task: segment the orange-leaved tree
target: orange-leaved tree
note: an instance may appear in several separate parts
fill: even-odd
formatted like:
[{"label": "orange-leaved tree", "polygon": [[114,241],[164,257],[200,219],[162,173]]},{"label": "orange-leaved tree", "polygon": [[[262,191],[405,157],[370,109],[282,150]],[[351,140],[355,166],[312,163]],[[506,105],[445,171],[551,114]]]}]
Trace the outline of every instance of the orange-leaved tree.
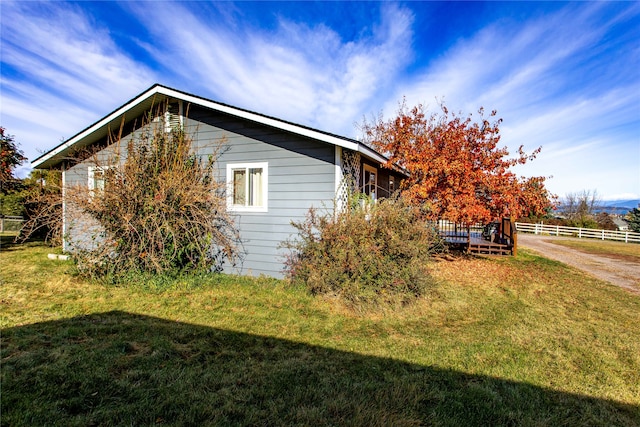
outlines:
[{"label": "orange-leaved tree", "polygon": [[517,164],[523,164],[535,158],[540,148],[527,155],[520,146],[517,157],[510,157],[507,148],[497,146],[500,140],[499,127],[502,121],[493,110],[487,117],[482,107],[479,111],[480,119],[474,122],[471,116],[465,117],[450,112],[444,105],[440,106],[441,114],[427,114],[423,106],[419,105],[409,109],[403,100],[395,118],[385,121],[381,116],[373,123],[366,123],[362,126],[365,142],[378,151],[387,155],[389,159],[386,166],[403,168],[410,175],[401,185],[402,193],[415,203],[422,205],[428,218],[467,223],[487,222],[505,216],[517,217],[545,214],[552,205],[553,197],[544,186],[545,177],[524,178],[516,176],[510,169]]}]

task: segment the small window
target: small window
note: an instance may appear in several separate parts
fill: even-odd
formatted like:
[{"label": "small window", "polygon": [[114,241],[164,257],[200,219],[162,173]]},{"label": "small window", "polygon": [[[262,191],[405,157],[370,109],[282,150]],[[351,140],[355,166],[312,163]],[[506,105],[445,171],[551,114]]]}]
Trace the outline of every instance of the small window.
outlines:
[{"label": "small window", "polygon": [[389,176],[389,195],[392,195],[395,191],[395,179],[393,176]]},{"label": "small window", "polygon": [[105,187],[106,171],[107,167],[95,166],[88,166],[88,187],[90,196],[93,197],[96,191],[104,191]]},{"label": "small window", "polygon": [[267,212],[268,182],[268,170],[267,163],[247,163],[243,164],[227,164],[227,203],[229,210],[235,211],[258,212]]}]

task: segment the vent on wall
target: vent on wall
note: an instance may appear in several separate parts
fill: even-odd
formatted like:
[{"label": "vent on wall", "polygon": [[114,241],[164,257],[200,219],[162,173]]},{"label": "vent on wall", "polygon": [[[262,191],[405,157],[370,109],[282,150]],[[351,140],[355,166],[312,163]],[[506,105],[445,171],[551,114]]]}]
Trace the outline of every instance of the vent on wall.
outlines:
[{"label": "vent on wall", "polygon": [[177,102],[168,104],[165,114],[164,118],[165,132],[169,133],[173,129],[182,129],[183,125],[183,104],[181,100]]}]

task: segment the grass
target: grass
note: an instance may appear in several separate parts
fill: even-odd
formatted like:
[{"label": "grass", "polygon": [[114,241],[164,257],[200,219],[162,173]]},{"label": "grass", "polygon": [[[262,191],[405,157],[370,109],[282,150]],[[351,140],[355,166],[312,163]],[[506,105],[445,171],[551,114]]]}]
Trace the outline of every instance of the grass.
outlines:
[{"label": "grass", "polygon": [[610,241],[606,241],[591,239],[553,239],[552,243],[576,249],[584,252],[602,255],[618,259],[625,259],[632,262],[640,262],[640,245],[638,244]]},{"label": "grass", "polygon": [[47,259],[48,247],[15,245],[1,248],[0,267],[2,422],[7,425],[457,425],[640,425],[640,298],[563,265],[522,251],[516,259],[464,258],[432,264],[431,270],[440,283],[425,297],[409,307],[355,312],[335,299],[310,297],[305,291],[272,279],[251,279],[228,276],[186,277],[167,283],[118,287],[90,283],[74,276],[71,264]]}]

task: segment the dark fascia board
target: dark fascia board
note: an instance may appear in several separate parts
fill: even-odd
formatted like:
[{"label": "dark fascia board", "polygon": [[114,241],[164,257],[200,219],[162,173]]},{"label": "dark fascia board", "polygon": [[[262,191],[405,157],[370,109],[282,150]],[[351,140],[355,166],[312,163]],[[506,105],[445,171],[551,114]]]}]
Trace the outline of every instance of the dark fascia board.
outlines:
[{"label": "dark fascia board", "polygon": [[257,123],[359,152],[364,156],[381,164],[387,163],[386,157],[367,146],[356,140],[337,135],[251,111],[232,106],[158,84],[155,84],[144,92],[127,102],[106,116],[31,162],[34,169],[52,168],[60,165],[72,150],[84,148],[105,136],[113,129],[119,129],[123,119],[130,115],[132,120],[155,105],[168,98],[176,99],[237,117],[243,118]]}]

